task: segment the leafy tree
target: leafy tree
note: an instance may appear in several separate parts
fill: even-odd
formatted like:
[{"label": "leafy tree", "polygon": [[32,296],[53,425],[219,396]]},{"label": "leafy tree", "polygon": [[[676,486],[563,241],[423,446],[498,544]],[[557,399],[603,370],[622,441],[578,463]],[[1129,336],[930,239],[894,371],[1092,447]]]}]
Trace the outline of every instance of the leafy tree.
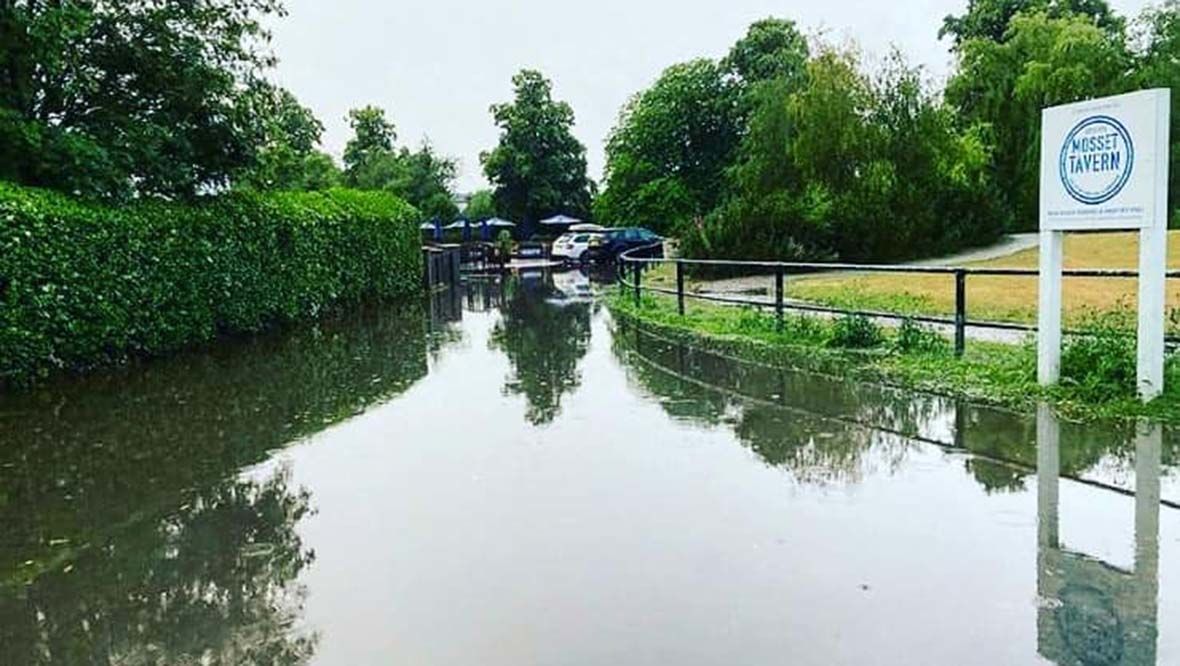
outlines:
[{"label": "leafy tree", "polygon": [[48,2],[40,0],[0,0],[0,155],[0,178],[90,195],[127,196],[138,193],[182,197],[229,184],[232,173],[254,162],[260,133],[248,112],[251,85],[274,60],[263,48],[269,35],[263,26],[267,17],[283,13],[280,0],[194,0],[177,4],[146,0],[91,0],[87,2]]},{"label": "leafy tree", "polygon": [[718,202],[724,170],[732,160],[742,132],[737,89],[719,65],[707,59],[700,59],[667,68],[653,86],[632,98],[607,140],[605,187],[595,206],[596,217],[609,223],[642,225],[659,231],[668,230],[675,224],[707,214]]},{"label": "leafy tree", "polygon": [[737,162],[729,171],[726,201],[698,227],[685,229],[684,248],[688,254],[776,259],[900,259],[990,240],[1002,231],[1003,220],[988,173],[989,152],[978,130],[957,131],[952,113],[921,85],[920,74],[894,53],[876,80],[863,75],[853,54],[827,49],[809,62],[805,86],[793,93],[785,79],[761,87],[754,99],[754,111]]},{"label": "leafy tree", "polygon": [[236,183],[261,190],[317,190],[335,186],[340,181],[340,173],[330,156],[316,150],[323,131],[323,124],[288,91],[261,82],[252,93],[252,113],[258,120],[262,134],[256,162],[235,179]]},{"label": "leafy tree", "polygon": [[1136,21],[1136,87],[1163,87],[1172,89],[1170,194],[1175,223],[1180,225],[1180,170],[1180,2],[1169,0],[1161,5],[1147,8]]},{"label": "leafy tree", "polygon": [[793,21],[779,18],[768,18],[752,23],[744,37],[735,43],[722,63],[722,68],[735,76],[741,81],[748,84],[776,79],[785,79],[790,85],[797,85],[805,73],[809,52],[807,41]]},{"label": "leafy tree", "polygon": [[[898,53],[894,53],[871,85],[872,105],[868,119],[871,141],[865,148],[866,157],[841,211],[835,248],[842,257],[903,259],[926,254],[941,254],[956,248],[993,242],[1004,230],[1006,218],[989,171],[993,156],[980,126],[957,129],[953,110],[941,104],[937,96],[922,85],[920,70],[909,67]],[[796,156],[800,159],[813,156],[802,150]]]},{"label": "leafy tree", "polygon": [[691,255],[726,256],[791,259],[834,258],[841,194],[853,189],[867,164],[867,151],[874,141],[866,119],[872,111],[871,85],[859,72],[853,55],[828,49],[808,63],[806,88],[792,92],[784,80],[763,87],[755,94],[749,133],[743,143],[738,162],[729,172],[728,195],[724,203],[699,228],[685,237],[684,250]]},{"label": "leafy tree", "polygon": [[1019,13],[1044,13],[1053,18],[1079,16],[1089,20],[1112,34],[1120,34],[1126,25],[1123,19],[1115,14],[1105,0],[969,0],[967,11],[961,16],[947,15],[937,35],[941,38],[950,36],[956,49],[971,39],[985,39],[997,42],[1004,41],[1012,19]]},{"label": "leafy tree", "polygon": [[331,155],[317,150],[304,156],[300,169],[300,178],[295,187],[306,190],[324,190],[339,186],[343,180],[343,174]]},{"label": "leafy tree", "polygon": [[570,104],[552,99],[552,83],[538,71],[524,69],[513,77],[514,98],[512,102],[492,105],[491,112],[500,133],[499,143],[494,149],[480,156],[486,176],[495,189],[496,209],[524,226],[526,232],[540,219],[558,212],[581,217],[588,214],[590,203],[590,183],[587,177],[585,148],[573,135],[574,114]]},{"label": "leafy tree", "polygon": [[1127,75],[1132,63],[1123,36],[1100,29],[1089,19],[1077,16],[1055,19],[1044,13],[1018,15],[1012,19],[1004,42],[998,43],[989,39],[971,39],[961,44],[959,70],[949,82],[945,96],[959,111],[963,124],[986,126],[994,146],[994,167],[997,186],[1011,212],[1014,228],[1033,229],[1037,223],[1041,110],[1045,107],[1125,91],[1135,84]]},{"label": "leafy tree", "polygon": [[452,219],[460,213],[452,193],[452,184],[457,174],[457,165],[454,160],[439,155],[428,142],[424,142],[418,150],[412,152],[404,148],[399,151],[392,180],[384,187],[417,207],[424,218]]},{"label": "leafy tree", "polygon": [[383,109],[371,105],[362,108],[350,110],[348,115],[349,123],[354,135],[346,145],[343,156],[346,177],[350,185],[365,189],[380,189],[382,179],[382,164],[393,152],[394,143],[397,137],[393,123],[387,120]]},{"label": "leafy tree", "polygon": [[[681,228],[685,252],[691,255],[722,257],[760,257],[777,260],[830,258],[832,254],[824,214],[830,202],[827,191],[821,187],[807,185],[793,157],[792,96],[785,79],[764,84],[751,97],[752,115],[735,164],[727,170],[726,197],[718,208],[697,225]],[[856,123],[843,126],[852,131],[860,125]]]},{"label": "leafy tree", "polygon": [[767,84],[788,92],[802,84],[809,52],[807,42],[792,20],[769,18],[755,22],[719,64],[703,58],[668,68],[652,87],[635,96],[626,106],[607,143],[606,188],[594,205],[597,218],[623,224],[640,224],[663,232],[706,215],[719,204],[725,172],[732,164],[758,100],[766,96],[759,90]]},{"label": "leafy tree", "polygon": [[481,220],[490,218],[497,215],[495,204],[493,191],[489,189],[482,189],[472,194],[463,211],[463,215],[470,220]]},{"label": "leafy tree", "polygon": [[349,186],[359,189],[388,191],[402,198],[416,207],[424,218],[451,218],[458,214],[458,209],[453,200],[452,184],[457,174],[457,163],[452,159],[439,155],[427,141],[416,151],[394,148],[397,136],[394,124],[388,120],[383,109],[372,105],[349,111],[350,124],[355,134],[346,145],[344,153],[345,181]]}]

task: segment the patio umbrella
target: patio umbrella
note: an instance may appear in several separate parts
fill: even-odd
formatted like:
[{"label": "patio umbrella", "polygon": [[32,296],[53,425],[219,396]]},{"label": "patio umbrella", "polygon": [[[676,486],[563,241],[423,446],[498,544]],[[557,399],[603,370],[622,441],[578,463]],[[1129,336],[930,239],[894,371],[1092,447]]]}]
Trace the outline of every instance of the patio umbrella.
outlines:
[{"label": "patio umbrella", "polygon": [[511,230],[515,228],[516,224],[508,220],[496,217],[492,217],[483,222],[486,235],[485,240],[492,240],[494,234],[498,234],[498,230]]},{"label": "patio umbrella", "polygon": [[572,232],[598,232],[605,231],[605,227],[601,225],[590,223],[573,224],[568,230]]},{"label": "patio umbrella", "polygon": [[570,225],[580,223],[580,219],[560,214],[541,220],[540,225]]},{"label": "patio umbrella", "polygon": [[462,240],[465,242],[470,240],[470,222],[465,218],[460,218],[443,228],[449,230],[454,230],[458,229],[462,230]]}]

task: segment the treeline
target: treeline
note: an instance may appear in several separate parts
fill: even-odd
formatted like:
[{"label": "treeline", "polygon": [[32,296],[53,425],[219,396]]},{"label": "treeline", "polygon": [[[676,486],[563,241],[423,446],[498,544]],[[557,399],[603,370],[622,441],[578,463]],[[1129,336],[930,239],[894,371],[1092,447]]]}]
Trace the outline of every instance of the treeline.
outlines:
[{"label": "treeline", "polygon": [[384,191],[400,197],[427,215],[456,216],[451,187],[457,170],[455,159],[439,156],[426,141],[417,149],[395,146],[396,133],[382,110],[367,106],[348,114],[354,133],[344,153],[343,168],[319,146],[325,126],[291,93],[266,79],[275,61],[269,50],[266,22],[285,13],[280,0],[195,0],[187,2],[158,2],[151,0],[97,0],[86,2],[45,2],[41,0],[0,0],[0,180],[116,203],[145,197],[189,201],[233,190],[272,191],[326,190],[335,187]]},{"label": "treeline", "polygon": [[[282,0],[190,0],[182,3],[151,0],[90,0],[86,2],[47,2],[43,0],[0,0],[0,180],[116,203],[147,197],[190,201],[226,191],[310,191],[341,187],[389,192],[415,206],[421,219],[451,220],[460,214],[454,191],[458,160],[438,153],[427,140],[416,148],[397,145],[396,128],[383,109],[369,105],[348,112],[352,133],[339,162],[320,147],[324,124],[291,93],[266,78],[276,61],[269,48],[270,35],[265,26],[285,13]],[[501,134],[498,144],[479,158],[492,189],[479,193],[465,214],[479,219],[499,214],[530,227],[540,218],[559,213],[588,217],[593,187],[586,175],[585,147],[572,136],[573,112],[567,103],[552,98],[552,83],[536,71],[523,70],[513,80],[514,100],[490,106],[490,114]]]},{"label": "treeline", "polygon": [[[607,165],[602,192],[593,205],[596,219],[607,224],[636,224],[680,236],[685,253],[695,256],[786,259],[897,260],[990,242],[1004,232],[1036,229],[1040,110],[1047,106],[1147,87],[1176,87],[1180,82],[1180,5],[1174,0],[1146,10],[1131,23],[1114,13],[1103,0],[971,0],[964,15],[946,17],[939,35],[949,38],[957,65],[943,91],[934,88],[896,52],[869,68],[855,48],[808,41],[790,20],[768,19],[755,23],[720,61],[701,59],[668,67],[653,85],[630,99],[607,141]],[[1174,163],[1172,195],[1175,203],[1180,166]],[[1174,146],[1180,139],[1179,127],[1172,132]]]}]

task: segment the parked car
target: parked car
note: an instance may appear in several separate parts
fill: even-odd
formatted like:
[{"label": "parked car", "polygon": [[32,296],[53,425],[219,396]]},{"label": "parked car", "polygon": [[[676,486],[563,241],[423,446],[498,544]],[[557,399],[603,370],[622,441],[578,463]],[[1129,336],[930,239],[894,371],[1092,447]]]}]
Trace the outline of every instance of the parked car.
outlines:
[{"label": "parked car", "polygon": [[551,258],[564,260],[572,262],[586,262],[589,258],[589,247],[593,239],[602,235],[605,231],[589,231],[579,232],[575,231],[563,234],[554,241],[550,254]]},{"label": "parked car", "polygon": [[615,261],[621,253],[638,248],[648,248],[643,251],[630,255],[652,258],[663,258],[663,238],[647,229],[635,227],[609,229],[604,233],[590,240],[587,259],[595,261]]}]

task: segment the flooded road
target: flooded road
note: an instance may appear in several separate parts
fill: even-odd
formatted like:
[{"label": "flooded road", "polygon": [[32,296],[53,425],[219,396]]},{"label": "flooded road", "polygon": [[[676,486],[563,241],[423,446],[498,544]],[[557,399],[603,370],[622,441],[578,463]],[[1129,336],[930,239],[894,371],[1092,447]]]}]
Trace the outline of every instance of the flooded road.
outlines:
[{"label": "flooded road", "polygon": [[461,292],[438,294],[423,308],[373,308],[314,326],[0,398],[0,664],[906,664],[1178,664],[1180,651],[1180,438],[1151,424],[1084,427],[1059,421],[1049,412],[1015,414],[939,398],[768,368],[693,350],[613,322],[580,275],[535,275],[520,280],[472,279]]}]

